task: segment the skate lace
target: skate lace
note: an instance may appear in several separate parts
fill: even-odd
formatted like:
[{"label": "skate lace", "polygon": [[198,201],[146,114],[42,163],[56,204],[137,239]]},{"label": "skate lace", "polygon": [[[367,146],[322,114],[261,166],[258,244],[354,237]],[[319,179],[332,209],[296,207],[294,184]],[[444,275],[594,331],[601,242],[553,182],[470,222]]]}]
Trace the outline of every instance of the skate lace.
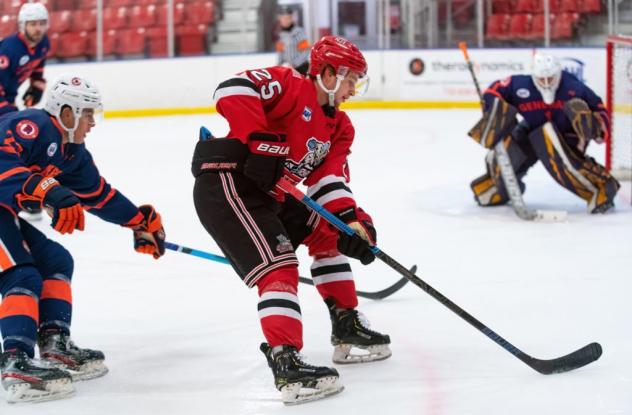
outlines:
[{"label": "skate lace", "polygon": [[354,310],[356,315],[356,319],[362,327],[372,334],[378,334],[378,333],[370,329],[371,325],[368,319],[363,313],[356,310]]},{"label": "skate lace", "polygon": [[305,360],[307,356],[295,350],[293,350],[290,352],[295,360],[302,365],[306,367],[313,368],[317,367],[316,366],[306,363]]}]

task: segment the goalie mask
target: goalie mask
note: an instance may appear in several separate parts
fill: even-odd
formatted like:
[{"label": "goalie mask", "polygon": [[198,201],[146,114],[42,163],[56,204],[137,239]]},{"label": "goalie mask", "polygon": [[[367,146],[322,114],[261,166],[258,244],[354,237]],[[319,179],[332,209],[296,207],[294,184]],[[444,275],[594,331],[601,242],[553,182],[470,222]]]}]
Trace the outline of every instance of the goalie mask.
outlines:
[{"label": "goalie mask", "polygon": [[[341,37],[335,36],[325,36],[313,45],[310,56],[310,65],[308,74],[316,78],[319,85],[329,96],[329,105],[334,107],[334,96],[340,87],[341,83],[350,71],[357,73],[359,78],[356,83],[355,95],[363,95],[368,88],[369,80],[367,74],[368,67],[365,59],[362,53],[356,45],[349,41]],[[325,88],[320,74],[327,65],[332,67],[336,76],[336,85],[332,90]]]},{"label": "goalie mask", "polygon": [[[70,144],[74,142],[74,133],[78,126],[79,120],[84,110],[90,109],[94,110],[95,114],[100,114],[102,110],[101,94],[95,85],[83,78],[76,76],[64,75],[56,79],[49,91],[45,106],[45,110],[50,114],[55,116],[62,128],[68,132],[69,140]],[[71,109],[74,116],[74,123],[73,127],[69,128],[65,126],[61,119],[61,114],[62,110],[66,105]]]},{"label": "goalie mask", "polygon": [[549,105],[553,103],[555,99],[555,95],[561,79],[561,67],[557,59],[553,56],[540,53],[536,53],[533,58],[532,79],[536,87],[541,94],[545,103]]}]

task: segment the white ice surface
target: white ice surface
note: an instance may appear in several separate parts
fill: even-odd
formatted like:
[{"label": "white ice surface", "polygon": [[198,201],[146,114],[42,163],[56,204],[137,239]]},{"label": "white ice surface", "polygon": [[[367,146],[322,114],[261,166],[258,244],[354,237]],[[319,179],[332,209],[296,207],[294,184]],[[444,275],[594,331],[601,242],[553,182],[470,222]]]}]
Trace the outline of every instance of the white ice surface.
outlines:
[{"label": "white ice surface", "polygon": [[[283,407],[258,344],[262,341],[256,308],[257,292],[245,288],[229,266],[170,251],[160,261],[134,253],[130,231],[106,223],[89,214],[85,232],[60,237],[44,223],[37,226],[72,251],[75,259],[73,337],[80,346],[103,349],[111,372],[104,378],[76,384],[77,394],[69,399],[37,405],[10,406],[0,398],[0,414],[74,415],[151,414],[331,414],[518,415],[585,415],[632,414],[632,213],[629,187],[622,189],[615,212],[604,216],[586,215],[584,202],[557,185],[539,165],[527,177],[526,202],[533,208],[569,210],[568,223],[528,223],[517,218],[510,207],[483,209],[474,204],[468,183],[483,172],[483,150],[465,135],[479,115],[476,111],[452,110],[444,111],[351,111],[357,135],[350,161],[353,191],[359,203],[375,218],[381,248],[405,265],[418,264],[418,276],[525,352],[539,358],[555,358],[597,340],[605,350],[601,360],[570,373],[547,376],[536,373],[411,283],[385,301],[360,300],[360,307],[376,329],[391,334],[393,357],[380,363],[338,367],[346,390],[337,397],[293,408]],[[218,248],[200,225],[193,207],[190,160],[200,124],[221,136],[228,128],[220,116],[178,117],[106,120],[90,134],[88,144],[104,177],[137,204],[152,202],[162,214],[169,241],[216,253]],[[299,286],[305,334],[305,353],[309,362],[330,365],[329,316],[314,287]],[[376,291],[396,281],[400,276],[379,261],[366,268],[354,261],[357,288]],[[301,248],[301,275],[309,275],[310,262]]]}]

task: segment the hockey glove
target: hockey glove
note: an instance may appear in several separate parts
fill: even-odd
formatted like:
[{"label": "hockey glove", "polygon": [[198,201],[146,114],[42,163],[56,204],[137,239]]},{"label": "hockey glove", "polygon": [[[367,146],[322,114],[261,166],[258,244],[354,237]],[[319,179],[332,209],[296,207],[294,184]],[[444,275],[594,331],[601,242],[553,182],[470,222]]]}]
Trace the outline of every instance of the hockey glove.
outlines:
[{"label": "hockey glove", "polygon": [[80,230],[84,230],[84,212],[79,200],[70,190],[60,185],[58,181],[51,177],[45,177],[39,174],[33,174],[24,183],[21,194],[17,196],[18,204],[23,210],[30,210],[36,208],[44,208],[52,218],[51,227],[62,234],[71,233],[76,229]]},{"label": "hockey glove", "polygon": [[32,80],[30,86],[22,97],[25,107],[29,108],[34,106],[38,104],[42,98],[44,91],[46,83],[42,80]]},{"label": "hockey glove", "polygon": [[346,256],[360,260],[363,265],[367,265],[375,260],[375,254],[371,251],[370,247],[375,245],[377,235],[370,216],[360,208],[353,207],[338,213],[337,215],[340,219],[348,224],[355,232],[354,236],[350,236],[343,232],[339,233],[337,245],[339,252]]},{"label": "hockey glove", "polygon": [[133,232],[134,242],[134,248],[137,252],[151,255],[156,259],[160,258],[165,252],[165,234],[160,215],[155,210],[152,205],[143,205],[139,207],[139,214],[129,222],[123,226],[130,228]]},{"label": "hockey glove", "polygon": [[250,135],[248,145],[250,152],[245,161],[243,170],[243,174],[252,181],[253,181],[258,188],[265,192],[273,190],[277,182],[283,175],[285,161],[289,151],[289,146],[282,137],[277,134],[268,132],[255,132]]}]

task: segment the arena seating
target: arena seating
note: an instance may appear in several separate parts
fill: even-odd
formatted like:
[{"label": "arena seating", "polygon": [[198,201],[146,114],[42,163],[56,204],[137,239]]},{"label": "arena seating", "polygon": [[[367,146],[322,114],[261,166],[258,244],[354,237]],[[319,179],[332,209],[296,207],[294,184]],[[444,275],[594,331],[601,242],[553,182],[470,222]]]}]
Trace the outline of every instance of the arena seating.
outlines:
[{"label": "arena seating", "polygon": [[[105,56],[122,57],[167,57],[167,26],[168,12],[167,0],[103,0],[103,52]],[[96,0],[39,0],[48,8],[50,15],[49,37],[51,41],[51,50],[50,57],[65,60],[93,59],[96,55],[96,37],[97,19]],[[173,12],[176,54],[186,56],[207,54],[207,34],[217,19],[217,0],[176,0]],[[0,0],[0,39],[14,33],[17,29],[16,17],[20,7],[27,0]]]},{"label": "arena seating", "polygon": [[[486,39],[494,41],[504,42],[525,41],[541,41],[544,37],[545,20],[542,0],[492,0],[492,13],[486,21]],[[550,16],[551,30],[550,35],[552,40],[564,42],[572,39],[576,36],[578,28],[582,21],[582,17],[589,14],[598,14],[602,12],[601,0],[550,0]]]}]

